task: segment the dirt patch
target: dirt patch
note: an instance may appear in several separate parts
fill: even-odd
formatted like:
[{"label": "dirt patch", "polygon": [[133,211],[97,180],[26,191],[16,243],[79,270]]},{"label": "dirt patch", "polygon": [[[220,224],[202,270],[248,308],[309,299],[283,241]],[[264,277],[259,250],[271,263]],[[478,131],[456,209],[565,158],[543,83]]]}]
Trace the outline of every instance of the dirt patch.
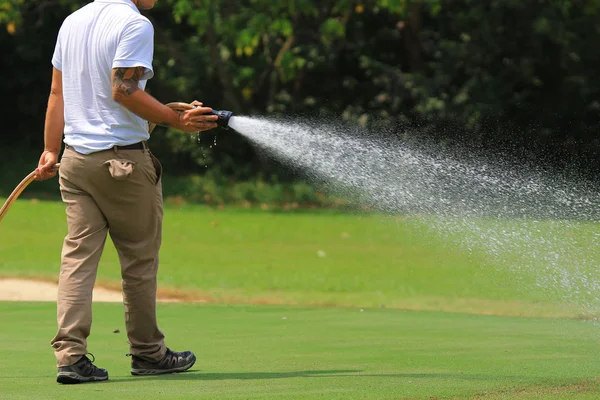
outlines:
[{"label": "dirt patch", "polygon": [[561,398],[561,395],[574,395],[578,393],[583,395],[591,393],[596,393],[599,381],[597,380],[586,380],[576,384],[550,388],[541,388],[537,390],[533,389],[524,390],[520,390],[513,392],[508,392],[493,393],[475,396],[473,400],[485,400],[504,399],[508,398],[513,399],[525,399],[540,398],[541,395],[545,398],[552,394],[552,398]]},{"label": "dirt patch", "polygon": [[[49,282],[10,278],[12,279],[0,279],[0,301],[46,301],[55,302],[57,297],[57,285]],[[122,295],[119,291],[111,290],[95,286],[93,294],[93,302],[123,302]],[[159,301],[175,301],[172,299],[159,299]]]}]

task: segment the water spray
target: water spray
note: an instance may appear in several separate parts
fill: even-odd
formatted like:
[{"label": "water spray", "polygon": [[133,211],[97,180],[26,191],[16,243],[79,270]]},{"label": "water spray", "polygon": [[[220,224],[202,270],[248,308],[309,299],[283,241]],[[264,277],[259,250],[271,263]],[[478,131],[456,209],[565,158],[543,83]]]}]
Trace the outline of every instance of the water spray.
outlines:
[{"label": "water spray", "polygon": [[484,251],[489,266],[502,268],[531,283],[524,283],[523,291],[551,293],[553,299],[585,308],[586,314],[600,313],[600,277],[597,272],[600,261],[600,231],[600,190],[584,180],[575,180],[509,163],[502,159],[469,155],[451,155],[439,149],[417,147],[396,138],[376,138],[357,127],[355,133],[345,125],[330,122],[238,116],[229,121],[230,127],[250,141],[261,152],[291,167],[325,192],[339,196],[361,206],[390,215],[401,215],[407,222],[426,229],[470,252]]}]

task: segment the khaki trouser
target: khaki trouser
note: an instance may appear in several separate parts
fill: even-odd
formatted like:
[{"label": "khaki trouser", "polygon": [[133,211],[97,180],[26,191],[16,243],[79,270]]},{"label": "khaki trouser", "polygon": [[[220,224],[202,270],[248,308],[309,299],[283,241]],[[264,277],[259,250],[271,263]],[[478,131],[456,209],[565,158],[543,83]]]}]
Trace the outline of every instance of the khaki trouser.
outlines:
[{"label": "khaki trouser", "polygon": [[90,333],[92,321],[92,294],[100,258],[109,232],[118,253],[121,267],[126,329],[130,346],[130,354],[159,361],[166,352],[163,334],[156,324],[156,301],[158,258],[160,245],[163,213],[160,162],[147,150],[120,150],[112,149],[83,156],[67,146],[61,160],[59,176],[61,194],[66,207],[68,231],[64,241],[58,289],[57,310],[58,331],[52,342],[59,367],[73,364],[87,352],[87,338]]}]

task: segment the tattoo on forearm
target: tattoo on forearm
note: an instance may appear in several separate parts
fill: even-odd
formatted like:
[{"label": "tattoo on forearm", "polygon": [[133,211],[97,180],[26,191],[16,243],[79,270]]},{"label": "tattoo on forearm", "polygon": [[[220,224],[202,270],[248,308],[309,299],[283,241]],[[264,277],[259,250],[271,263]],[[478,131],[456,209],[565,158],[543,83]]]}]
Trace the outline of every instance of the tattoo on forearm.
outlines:
[{"label": "tattoo on forearm", "polygon": [[112,81],[113,91],[119,95],[125,97],[130,96],[138,90],[139,90],[139,81],[143,75],[144,71],[144,67],[137,67],[135,68],[117,68],[113,70],[113,77]]}]

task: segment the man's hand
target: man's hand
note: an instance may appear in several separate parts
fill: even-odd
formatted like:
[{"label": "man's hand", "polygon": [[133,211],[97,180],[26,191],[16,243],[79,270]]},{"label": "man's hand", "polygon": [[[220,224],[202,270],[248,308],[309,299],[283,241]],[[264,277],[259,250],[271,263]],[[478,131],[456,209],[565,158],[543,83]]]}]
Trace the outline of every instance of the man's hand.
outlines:
[{"label": "man's hand", "polygon": [[188,133],[192,133],[209,130],[217,127],[218,116],[206,114],[211,112],[213,108],[206,107],[202,107],[204,104],[196,100],[191,103],[194,107],[193,109],[182,111],[179,116],[179,125],[174,127]]},{"label": "man's hand", "polygon": [[35,180],[42,181],[54,177],[58,171],[54,167],[58,160],[59,153],[56,151],[49,151],[45,150],[42,154],[39,161],[38,166],[35,171]]}]

